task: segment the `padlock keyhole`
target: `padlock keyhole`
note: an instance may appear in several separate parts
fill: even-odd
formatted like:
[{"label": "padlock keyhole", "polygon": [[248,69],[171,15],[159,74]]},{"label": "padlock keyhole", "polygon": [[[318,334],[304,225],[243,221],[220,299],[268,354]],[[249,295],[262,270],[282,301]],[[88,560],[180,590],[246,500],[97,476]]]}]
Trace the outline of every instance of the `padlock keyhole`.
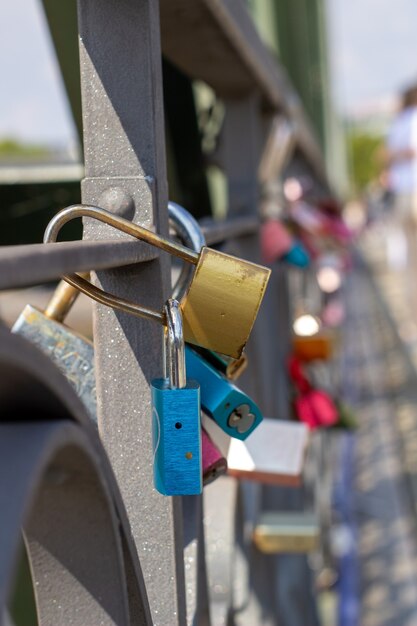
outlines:
[{"label": "padlock keyhole", "polygon": [[178,422],[175,423],[175,428],[177,429],[181,429],[182,427],[182,423]]}]

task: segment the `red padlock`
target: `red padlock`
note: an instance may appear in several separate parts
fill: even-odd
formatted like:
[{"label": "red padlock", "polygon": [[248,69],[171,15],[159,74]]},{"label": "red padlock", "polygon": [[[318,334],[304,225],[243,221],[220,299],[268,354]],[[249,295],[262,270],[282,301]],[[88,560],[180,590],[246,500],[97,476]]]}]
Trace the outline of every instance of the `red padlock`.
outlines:
[{"label": "red padlock", "polygon": [[294,403],[297,415],[300,421],[304,423],[311,429],[322,427],[330,427],[337,423],[339,416],[338,410],[330,396],[324,391],[316,389],[312,389],[304,395],[297,397]]},{"label": "red padlock", "polygon": [[338,421],[339,414],[334,402],[330,396],[325,391],[317,389],[312,389],[308,394],[308,400],[316,420],[318,426],[331,427]]},{"label": "red padlock", "polygon": [[313,408],[309,400],[308,395],[301,395],[294,400],[294,406],[297,417],[299,421],[305,424],[311,429],[319,427]]},{"label": "red padlock", "polygon": [[267,264],[270,264],[281,258],[291,250],[293,246],[293,238],[285,226],[278,219],[271,219],[261,224],[260,235],[260,239],[263,262]]},{"label": "red padlock", "polygon": [[334,425],[339,419],[339,413],[335,404],[331,397],[323,390],[314,389],[304,372],[300,361],[297,357],[292,356],[289,361],[289,370],[290,376],[298,393],[296,398],[294,404],[298,419],[304,423],[312,429],[320,427],[329,427]]}]

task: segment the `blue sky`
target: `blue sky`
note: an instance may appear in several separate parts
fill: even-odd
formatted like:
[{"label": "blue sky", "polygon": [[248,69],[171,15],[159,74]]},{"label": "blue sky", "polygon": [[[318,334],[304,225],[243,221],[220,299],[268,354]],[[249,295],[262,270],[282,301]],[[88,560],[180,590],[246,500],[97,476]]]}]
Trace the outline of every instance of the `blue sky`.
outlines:
[{"label": "blue sky", "polygon": [[[331,52],[330,56],[333,81],[333,93],[339,110],[345,113],[366,102],[392,94],[417,76],[417,0],[326,0],[327,5]],[[0,73],[2,89],[0,95],[0,137],[13,136],[26,140],[62,144],[75,140],[76,135],[39,0],[14,0],[1,2],[0,11]]]}]

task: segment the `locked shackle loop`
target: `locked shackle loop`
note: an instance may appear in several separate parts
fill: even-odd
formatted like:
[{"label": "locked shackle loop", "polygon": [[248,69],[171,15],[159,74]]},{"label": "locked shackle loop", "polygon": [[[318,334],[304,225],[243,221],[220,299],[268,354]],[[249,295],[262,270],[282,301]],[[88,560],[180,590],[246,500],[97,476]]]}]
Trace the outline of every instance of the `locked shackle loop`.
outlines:
[{"label": "locked shackle loop", "polygon": [[170,389],[183,389],[186,385],[185,344],[183,330],[182,315],[179,303],[176,299],[168,299],[164,306],[166,325],[164,329],[165,337],[165,358],[166,368],[165,377],[169,379]]},{"label": "locked shackle loop", "polygon": [[117,216],[106,210],[98,207],[87,205],[73,205],[58,212],[50,221],[45,231],[44,240],[45,243],[55,242],[61,228],[67,223],[78,217],[90,217],[98,220],[136,238],[196,265],[199,259],[199,254],[186,247],[171,240],[166,239],[155,233],[139,225],[135,224],[124,218]]},{"label": "locked shackle loop", "polygon": [[[94,218],[172,254],[191,264],[196,266],[185,294],[180,303],[183,316],[185,340],[189,343],[204,347],[238,359],[242,354],[257,316],[270,275],[270,269],[205,246],[198,253],[182,245],[166,239],[144,228],[97,207],[78,205],[63,210],[52,219],[46,231],[44,241],[48,242],[55,241],[61,227],[73,218],[86,216]],[[134,315],[164,322],[165,318],[164,314],[118,298],[89,285],[76,276],[66,277],[70,283],[94,299],[114,308],[122,310]]]},{"label": "locked shackle loop", "polygon": [[[49,223],[45,231],[44,238],[45,243],[55,242],[62,227],[71,220],[80,217],[90,217],[112,226],[119,230],[168,252],[194,265],[198,263],[198,253],[178,243],[163,238],[151,231],[98,207],[86,205],[73,205],[62,210],[55,215]],[[65,281],[91,298],[102,304],[136,316],[165,324],[165,317],[164,313],[151,309],[106,292],[76,274],[62,276]],[[171,202],[170,212],[175,230],[185,239],[197,247],[199,226],[186,210]],[[174,289],[175,296],[182,298],[188,288],[189,276],[187,268],[183,268],[178,282]]]},{"label": "locked shackle loop", "polygon": [[[190,213],[180,205],[170,201],[168,204],[168,212],[169,222],[172,226],[175,233],[183,244],[197,253],[207,244],[203,233],[198,223]],[[172,297],[180,302],[185,296],[191,282],[193,274],[193,269],[190,264],[184,263],[179,276],[173,288]]]}]

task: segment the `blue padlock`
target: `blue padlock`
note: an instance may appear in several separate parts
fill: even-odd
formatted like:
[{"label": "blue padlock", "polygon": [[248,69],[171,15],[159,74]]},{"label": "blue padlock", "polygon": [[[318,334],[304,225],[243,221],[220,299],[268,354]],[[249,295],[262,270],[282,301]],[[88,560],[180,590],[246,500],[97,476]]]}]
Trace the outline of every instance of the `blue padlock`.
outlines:
[{"label": "blue padlock", "polygon": [[210,363],[188,345],[186,345],[185,352],[186,367],[189,375],[200,382],[201,406],[204,412],[216,422],[221,429],[229,435],[240,440],[245,440],[262,421],[262,415],[256,404],[243,392],[239,389]]},{"label": "blue padlock", "polygon": [[171,299],[166,302],[164,310],[166,318],[165,339],[166,377],[151,381],[153,446],[154,454],[154,487],[163,495],[196,495],[202,493],[201,415],[200,406],[200,387],[197,381],[186,379],[186,370],[182,324],[182,316],[178,301]]},{"label": "blue padlock", "polygon": [[304,246],[299,241],[295,240],[293,245],[287,253],[283,255],[282,259],[290,264],[298,267],[305,268],[310,265],[310,256]]}]

